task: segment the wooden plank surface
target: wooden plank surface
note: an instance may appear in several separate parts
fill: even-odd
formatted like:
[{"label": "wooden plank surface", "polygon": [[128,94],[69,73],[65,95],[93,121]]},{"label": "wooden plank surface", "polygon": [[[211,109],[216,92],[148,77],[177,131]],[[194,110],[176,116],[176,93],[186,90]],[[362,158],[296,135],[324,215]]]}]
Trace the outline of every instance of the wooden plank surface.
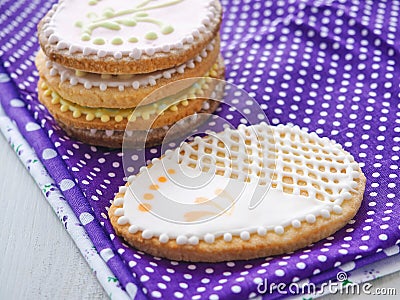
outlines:
[{"label": "wooden plank surface", "polygon": [[0,254],[0,299],[109,299],[72,240],[33,180],[0,132]]}]

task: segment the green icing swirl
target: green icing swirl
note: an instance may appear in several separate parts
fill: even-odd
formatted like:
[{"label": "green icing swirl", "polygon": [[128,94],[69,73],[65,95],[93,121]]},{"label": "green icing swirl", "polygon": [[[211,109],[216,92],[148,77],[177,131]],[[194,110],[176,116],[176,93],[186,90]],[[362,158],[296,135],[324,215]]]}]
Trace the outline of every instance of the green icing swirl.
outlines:
[{"label": "green icing swirl", "polygon": [[[103,38],[92,38],[93,31],[99,28],[104,28],[109,30],[118,31],[122,29],[122,26],[132,27],[137,25],[138,23],[143,22],[151,23],[157,26],[163,35],[171,34],[174,30],[172,26],[156,19],[148,17],[150,15],[147,12],[152,10],[175,5],[185,0],[172,0],[157,4],[152,4],[155,0],[145,0],[130,9],[116,11],[111,7],[105,8],[100,16],[93,12],[86,14],[89,21],[87,24],[80,21],[76,22],[75,26],[82,29],[83,33],[81,37],[81,41],[88,41],[92,40],[92,43],[98,45],[104,45],[107,41]],[[151,31],[145,34],[144,38],[147,40],[154,40],[158,39],[158,33]],[[125,42],[120,38],[115,38],[111,40],[111,44],[116,45],[120,45]],[[130,37],[127,41],[131,43],[135,43],[139,41],[137,37]],[[100,0],[89,0],[88,5],[97,5]]]},{"label": "green icing swirl", "polygon": [[101,38],[96,38],[93,40],[93,44],[98,45],[104,45],[105,43],[105,39]]},{"label": "green icing swirl", "polygon": [[84,41],[90,41],[91,38],[89,34],[85,33],[81,35],[81,40]]},{"label": "green icing swirl", "polygon": [[119,45],[123,44],[123,42],[122,38],[118,37],[114,37],[116,38],[112,39],[111,43],[114,45]]},{"label": "green icing swirl", "polygon": [[164,26],[161,30],[162,34],[166,35],[171,33],[175,30],[174,29],[172,26],[168,25],[166,26]]},{"label": "green icing swirl", "polygon": [[150,40],[155,40],[159,37],[158,36],[155,32],[148,32],[147,34],[146,32],[145,39]]},{"label": "green icing swirl", "polygon": [[137,43],[138,41],[139,40],[135,37],[130,37],[128,40],[128,42],[133,43]]}]

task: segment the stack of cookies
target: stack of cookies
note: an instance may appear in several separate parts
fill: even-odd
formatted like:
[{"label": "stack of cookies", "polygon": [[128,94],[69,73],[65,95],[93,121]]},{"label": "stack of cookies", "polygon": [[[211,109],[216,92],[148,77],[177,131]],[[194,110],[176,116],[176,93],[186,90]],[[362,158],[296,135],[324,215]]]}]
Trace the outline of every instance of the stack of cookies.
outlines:
[{"label": "stack of cookies", "polygon": [[[47,108],[61,127],[71,136],[89,144],[111,147],[121,147],[124,137],[129,136],[139,143],[146,141],[146,145],[159,144],[172,126],[180,120],[189,120],[190,125],[196,125],[196,118],[186,118],[202,112],[212,113],[218,106],[218,102],[210,100],[215,87],[213,78],[222,79],[224,75],[223,61],[219,53],[220,45],[218,33],[222,16],[221,6],[218,0],[143,0],[134,2],[119,0],[62,0],[53,7],[41,21],[38,27],[41,49],[37,55],[36,64],[39,71],[39,99]],[[162,93],[154,93],[157,89],[170,85],[174,88],[164,89]],[[125,132],[128,122],[130,131]]]}]

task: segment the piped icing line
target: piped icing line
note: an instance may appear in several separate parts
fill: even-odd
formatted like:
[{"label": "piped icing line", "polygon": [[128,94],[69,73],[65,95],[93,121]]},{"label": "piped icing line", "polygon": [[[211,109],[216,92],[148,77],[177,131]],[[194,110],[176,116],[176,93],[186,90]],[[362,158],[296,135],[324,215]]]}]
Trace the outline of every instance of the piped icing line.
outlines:
[{"label": "piped icing line", "polygon": [[79,118],[84,114],[86,121],[92,121],[96,119],[100,119],[104,123],[114,120],[117,122],[121,122],[124,120],[130,120],[130,122],[135,122],[137,118],[141,118],[144,120],[149,120],[152,115],[158,114],[162,114],[165,110],[176,111],[178,110],[179,105],[188,106],[190,100],[195,99],[204,95],[204,90],[206,90],[213,74],[217,74],[217,70],[219,69],[219,64],[215,63],[209,72],[206,73],[202,79],[184,92],[179,94],[179,102],[174,96],[165,98],[153,103],[129,109],[112,109],[84,107],[62,98],[58,93],[54,91],[44,82],[41,84],[40,88],[44,91],[44,95],[52,98],[51,103],[55,105],[59,105],[60,112],[72,112],[74,118]]},{"label": "piped icing line", "polygon": [[[128,231],[133,234],[141,232],[143,239],[158,238],[162,244],[174,239],[178,245],[197,244],[201,241],[212,244],[218,237],[229,243],[235,236],[247,241],[254,235],[264,236],[271,232],[280,235],[284,235],[287,227],[301,228],[304,223],[313,224],[320,218],[328,219],[335,214],[342,214],[344,201],[350,199],[358,186],[359,168],[353,157],[335,142],[326,138],[320,138],[314,133],[310,134],[296,126],[270,126],[265,123],[248,127],[240,125],[237,130],[226,129],[223,133],[212,133],[207,138],[196,138],[192,144],[185,143],[175,150],[168,150],[162,158],[152,160],[151,169],[142,168],[137,176],[129,176],[128,181],[135,189],[127,188],[119,197],[124,199],[122,203],[113,203],[119,208],[123,208],[123,215],[117,217],[129,227]],[[197,173],[198,163],[193,168],[194,155],[201,156],[206,153],[218,159],[203,166],[203,170],[224,162],[224,158],[229,157],[229,152],[233,152],[232,157],[236,157],[226,174],[214,176],[210,184],[199,190],[186,189],[178,190],[173,180],[181,180],[180,183]],[[188,206],[181,209],[172,207],[169,196],[179,203],[202,203],[204,197],[210,199],[214,190],[219,192],[213,201],[221,201],[228,196],[221,193],[221,189],[233,195],[236,189],[244,189],[234,204],[235,208],[230,215],[216,206],[202,204],[196,214],[207,218],[206,212],[218,216],[206,222],[182,223]],[[264,177],[268,176],[272,186],[263,196],[263,200],[254,212],[248,209],[248,198],[264,181],[256,172],[248,172],[246,176],[234,179],[234,183],[230,185],[234,169],[256,170],[261,163],[265,166]],[[158,217],[157,213],[165,210],[165,204],[169,207],[168,217],[174,216],[174,222],[168,222],[166,216]],[[261,149],[268,149],[263,158],[253,154]],[[250,149],[255,161],[246,161],[246,155]],[[274,167],[270,166],[270,155],[278,157]],[[242,146],[238,141],[242,137],[251,143]],[[229,151],[224,152],[218,141],[223,141]],[[315,170],[323,167],[326,171],[319,173]],[[168,195],[168,190],[173,191],[173,195]],[[319,193],[322,200],[315,198]],[[193,207],[186,212],[193,212]]]},{"label": "piped icing line", "polygon": [[140,87],[156,85],[158,80],[163,79],[170,79],[175,73],[183,74],[187,68],[191,69],[195,68],[196,64],[200,62],[208,56],[209,52],[214,50],[216,41],[214,39],[207,47],[202,50],[200,54],[187,62],[176,67],[165,70],[157,71],[147,74],[126,74],[122,75],[102,74],[91,73],[68,68],[52,61],[46,56],[45,59],[45,65],[49,72],[50,76],[59,76],[62,83],[68,81],[73,86],[80,84],[84,86],[87,89],[98,88],[103,91],[110,87],[113,88],[118,88],[122,93],[127,88],[139,89]]},{"label": "piped icing line", "polygon": [[[161,6],[154,9],[150,7],[144,9],[142,15],[133,15],[134,19],[139,17],[141,24],[153,24],[152,27],[157,30],[161,24],[160,35],[150,29],[142,38],[132,36],[132,31],[139,27],[132,19],[117,19],[132,8],[130,2],[125,2],[121,0],[105,1],[99,2],[98,7],[79,1],[80,10],[75,9],[78,3],[61,0],[58,4],[54,5],[47,15],[43,20],[43,30],[46,43],[55,46],[57,50],[66,50],[70,54],[82,53],[84,56],[95,55],[100,58],[111,56],[118,60],[127,56],[137,60],[144,56],[152,56],[158,53],[169,53],[174,50],[179,50],[199,39],[201,35],[211,35],[214,28],[219,24],[220,6],[217,0],[198,1],[194,0],[175,0],[169,1],[176,6]],[[167,22],[145,17],[149,10],[157,14],[157,18],[166,19],[172,19]],[[182,12],[186,14],[177,15],[170,12]],[[100,34],[94,33],[98,28],[102,29]],[[143,33],[143,28],[137,30],[138,33]],[[71,20],[71,16],[76,16],[77,20]],[[161,26],[170,22],[172,25]],[[196,12],[192,15],[189,11]],[[190,28],[187,33],[185,28]],[[99,18],[98,14],[103,14]]]}]

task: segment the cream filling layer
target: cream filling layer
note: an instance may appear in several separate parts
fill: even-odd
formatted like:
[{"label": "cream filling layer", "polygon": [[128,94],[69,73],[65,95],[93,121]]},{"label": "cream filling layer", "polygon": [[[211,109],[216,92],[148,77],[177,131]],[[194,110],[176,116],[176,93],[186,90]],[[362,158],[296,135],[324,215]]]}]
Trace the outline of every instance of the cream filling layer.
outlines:
[{"label": "cream filling layer", "polygon": [[283,126],[272,127],[262,123],[251,127],[240,126],[237,130],[228,129],[221,133],[213,134],[204,138],[196,138],[192,144],[185,143],[178,149],[166,152],[164,158],[152,160],[152,168],[142,168],[137,176],[128,177],[129,187],[121,187],[119,192],[125,195],[115,199],[114,204],[119,208],[114,211],[120,225],[129,224],[129,232],[133,234],[139,231],[145,240],[156,236],[162,244],[172,239],[179,244],[198,244],[201,239],[212,244],[219,236],[229,243],[234,235],[248,241],[251,234],[266,235],[269,231],[285,235],[285,227],[292,226],[299,229],[304,221],[312,225],[318,217],[329,219],[332,214],[341,214],[343,201],[352,198],[351,192],[358,187],[359,168],[352,156],[343,150],[341,146],[326,138],[320,138],[314,133],[309,134],[297,127]]},{"label": "cream filling layer", "polygon": [[138,89],[148,85],[153,86],[157,84],[157,80],[164,78],[169,80],[175,73],[183,74],[187,68],[192,69],[205,58],[208,56],[209,52],[213,51],[215,46],[216,41],[214,39],[206,48],[202,50],[200,54],[187,62],[176,67],[165,70],[156,71],[149,74],[128,74],[122,75],[102,74],[90,73],[68,68],[51,61],[48,57],[45,57],[45,63],[46,67],[49,71],[50,76],[59,76],[62,83],[68,81],[73,87],[79,84],[83,85],[86,89],[90,89],[94,87],[98,88],[102,91],[106,91],[109,88],[117,88],[121,92],[128,88]]},{"label": "cream filling layer", "polygon": [[[94,136],[99,133],[101,134],[105,134],[106,136],[110,137],[116,134],[121,135],[126,134],[127,137],[131,137],[136,132],[133,130],[101,130],[94,128],[90,128],[92,129],[81,129],[86,131],[90,134],[88,135]],[[195,123],[196,122],[198,117],[199,117],[197,113],[194,113],[194,114],[187,117],[183,119],[178,120],[174,125],[174,126],[178,126],[178,128],[186,129],[188,125],[189,126]],[[209,104],[208,102],[204,102],[202,108],[202,109],[206,110],[209,109]],[[161,128],[166,131],[170,129],[171,126],[166,125]],[[151,128],[148,130],[148,134],[149,133],[153,132],[154,130],[155,129]]]}]

